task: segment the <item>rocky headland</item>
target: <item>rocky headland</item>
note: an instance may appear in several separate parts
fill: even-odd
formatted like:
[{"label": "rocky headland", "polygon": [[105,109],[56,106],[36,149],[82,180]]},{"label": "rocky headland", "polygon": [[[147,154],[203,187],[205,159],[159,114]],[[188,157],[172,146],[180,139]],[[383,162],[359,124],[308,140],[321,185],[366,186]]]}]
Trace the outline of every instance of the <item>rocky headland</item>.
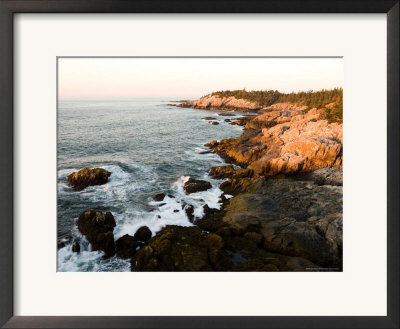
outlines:
[{"label": "rocky headland", "polygon": [[234,111],[243,112],[256,112],[261,108],[257,103],[242,99],[237,99],[233,96],[225,97],[220,97],[212,95],[208,95],[206,96],[194,101],[188,100],[182,102],[175,106],[182,107],[187,107],[199,109],[218,110]]},{"label": "rocky headland", "polygon": [[[340,96],[328,98],[322,105],[312,106],[299,102],[280,102],[274,93],[275,103],[265,106],[255,101],[211,94],[194,101],[185,101],[177,106],[207,110],[251,112],[258,115],[237,117],[234,123],[245,127],[240,137],[208,142],[204,144],[224,159],[229,165],[211,168],[209,176],[226,179],[219,187],[227,194],[234,195],[229,199],[222,198],[223,205],[222,210],[206,209],[204,218],[195,221],[196,227],[185,227],[169,226],[158,233],[132,259],[132,270],[139,271],[157,270],[264,271],[292,271],[323,270],[338,271],[342,269],[342,192],[343,134],[340,109],[342,105]],[[203,119],[210,120],[216,119],[211,116]]]},{"label": "rocky headland", "polygon": [[[244,127],[241,135],[237,138],[210,141],[204,145],[224,159],[227,165],[210,168],[209,176],[225,180],[219,187],[223,192],[220,211],[204,205],[204,218],[194,218],[192,204],[181,205],[194,226],[185,227],[169,225],[153,236],[147,227],[140,228],[134,236],[126,235],[114,242],[113,231],[115,223],[111,214],[89,210],[81,214],[77,223],[80,232],[86,236],[94,250],[103,250],[107,256],[115,255],[131,260],[131,271],[342,271],[342,209],[343,181],[342,176],[343,154],[343,137],[341,117],[341,89],[333,91],[322,91],[323,96],[317,93],[308,93],[283,95],[273,91],[256,100],[240,91],[246,98],[236,98],[238,93],[226,92],[213,93],[194,101],[182,101],[177,107],[219,111],[252,112],[251,116],[229,113],[227,124],[236,124]],[[212,187],[209,182],[190,178],[185,182],[184,189],[187,194],[204,191]],[[166,195],[161,192],[152,198],[160,203]],[[74,184],[68,180],[77,190],[88,183],[86,178],[81,185]],[[213,115],[204,120],[216,120]],[[79,252],[79,245],[74,248]]]}]

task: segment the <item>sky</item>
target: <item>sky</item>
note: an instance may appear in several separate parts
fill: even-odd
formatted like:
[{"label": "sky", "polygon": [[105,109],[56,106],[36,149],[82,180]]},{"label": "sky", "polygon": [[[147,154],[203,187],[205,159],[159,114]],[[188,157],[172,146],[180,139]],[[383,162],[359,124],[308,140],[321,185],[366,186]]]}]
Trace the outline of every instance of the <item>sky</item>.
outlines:
[{"label": "sky", "polygon": [[214,91],[239,89],[254,90],[266,90],[271,89],[285,92],[330,89],[337,87],[342,87],[343,73],[343,60],[339,58],[58,58],[58,99],[128,99],[154,97],[183,98],[198,98]]}]

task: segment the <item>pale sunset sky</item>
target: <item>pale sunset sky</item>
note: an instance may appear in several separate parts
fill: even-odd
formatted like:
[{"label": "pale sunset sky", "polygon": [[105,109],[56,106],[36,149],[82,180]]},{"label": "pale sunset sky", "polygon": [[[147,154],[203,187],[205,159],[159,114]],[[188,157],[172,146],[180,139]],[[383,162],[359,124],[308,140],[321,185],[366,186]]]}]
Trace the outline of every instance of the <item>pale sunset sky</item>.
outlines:
[{"label": "pale sunset sky", "polygon": [[129,99],[145,97],[192,98],[198,98],[214,91],[239,89],[254,90],[266,90],[271,89],[285,92],[330,89],[343,86],[343,60],[339,58],[58,58],[58,95],[60,100],[67,99]]}]

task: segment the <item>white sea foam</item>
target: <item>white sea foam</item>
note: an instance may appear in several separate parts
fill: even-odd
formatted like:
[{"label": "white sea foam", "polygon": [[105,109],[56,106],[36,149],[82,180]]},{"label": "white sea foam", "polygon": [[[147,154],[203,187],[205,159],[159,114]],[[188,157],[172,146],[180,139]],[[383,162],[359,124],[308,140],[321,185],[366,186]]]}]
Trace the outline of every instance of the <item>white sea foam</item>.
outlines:
[{"label": "white sea foam", "polygon": [[94,251],[82,250],[78,253],[72,251],[72,246],[73,245],[69,244],[64,247],[58,250],[58,272],[84,272],[88,271],[93,272],[108,271],[123,272],[130,271],[130,264],[128,260],[121,259],[115,256],[110,258],[104,258],[104,253],[100,251]]}]

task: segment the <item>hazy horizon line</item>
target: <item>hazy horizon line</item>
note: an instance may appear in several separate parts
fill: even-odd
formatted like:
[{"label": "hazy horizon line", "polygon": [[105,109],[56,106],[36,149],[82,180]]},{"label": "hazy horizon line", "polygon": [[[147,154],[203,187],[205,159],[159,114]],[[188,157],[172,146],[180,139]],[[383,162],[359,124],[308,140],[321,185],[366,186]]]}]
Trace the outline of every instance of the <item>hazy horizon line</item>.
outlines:
[{"label": "hazy horizon line", "polygon": [[[145,99],[160,99],[165,98],[165,101],[172,101],[189,100],[198,99],[214,92],[230,90],[231,89],[219,89],[221,90],[216,90],[200,96],[170,96],[166,95],[162,96],[123,96],[113,97],[115,96],[107,97],[95,97],[91,96],[83,97],[79,96],[73,97],[57,97],[57,101],[127,101]],[[323,90],[343,89],[342,85],[331,88],[325,88],[309,90],[300,90],[288,92],[283,92],[277,89],[267,89],[245,90],[249,92],[256,91],[265,91],[272,90],[277,91],[282,94],[298,93],[303,92],[317,92]],[[239,90],[238,88],[234,90]]]}]

